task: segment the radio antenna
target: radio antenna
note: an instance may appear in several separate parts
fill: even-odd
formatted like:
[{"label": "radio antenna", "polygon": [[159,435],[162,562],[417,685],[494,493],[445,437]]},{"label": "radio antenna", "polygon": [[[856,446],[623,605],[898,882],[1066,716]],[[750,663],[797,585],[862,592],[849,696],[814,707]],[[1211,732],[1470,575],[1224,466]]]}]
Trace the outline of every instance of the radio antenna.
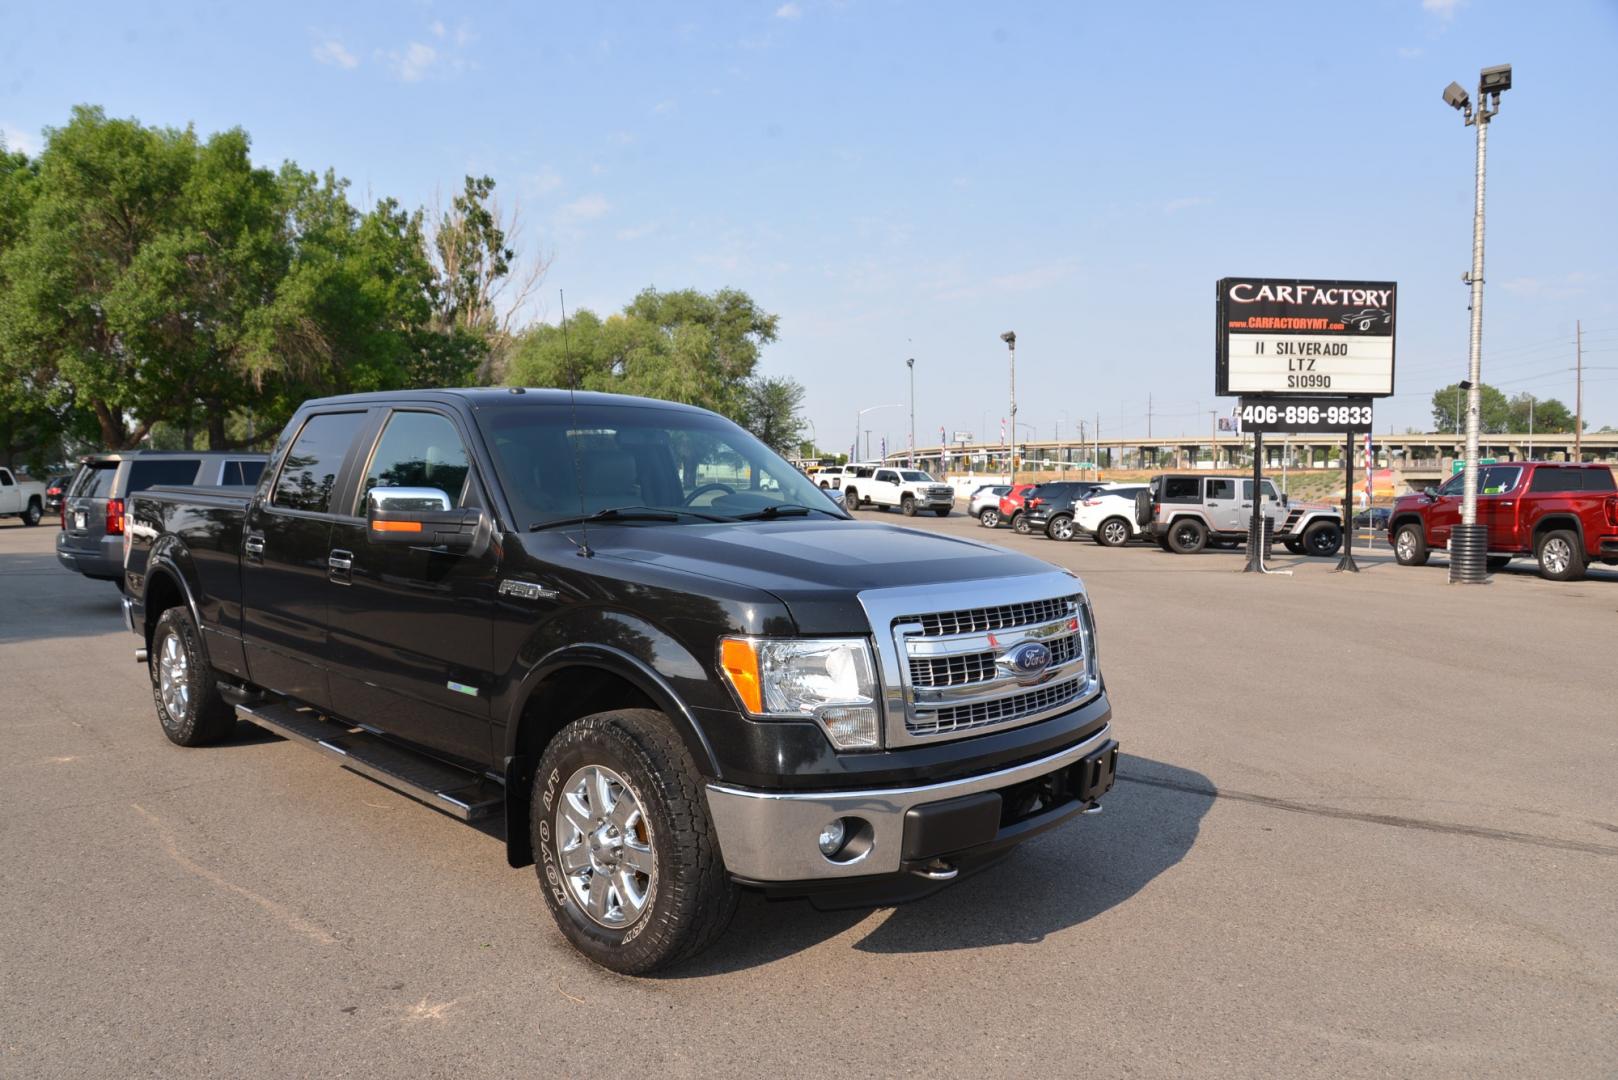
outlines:
[{"label": "radio antenna", "polygon": [[578,556],[589,558],[594,554],[588,543],[588,532],[585,494],[583,489],[582,466],[579,455],[578,437],[578,420],[576,404],[576,393],[578,381],[578,372],[571,352],[565,303],[565,290],[558,289],[561,312],[561,326],[564,338],[564,355],[567,359],[571,431],[568,438],[575,476],[576,487],[579,494],[580,512],[581,542],[576,544]]}]

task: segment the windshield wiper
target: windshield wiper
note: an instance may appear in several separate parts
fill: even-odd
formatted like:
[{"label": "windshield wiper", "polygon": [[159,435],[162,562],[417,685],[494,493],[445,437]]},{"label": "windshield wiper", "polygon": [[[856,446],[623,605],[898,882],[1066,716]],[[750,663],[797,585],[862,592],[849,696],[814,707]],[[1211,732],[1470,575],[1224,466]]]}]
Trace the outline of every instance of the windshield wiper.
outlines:
[{"label": "windshield wiper", "polygon": [[580,515],[532,523],[528,531],[539,531],[552,528],[598,521],[659,521],[674,522],[683,517],[692,517],[711,522],[725,522],[733,519],[684,509],[664,509],[645,506],[629,505],[620,507],[607,508],[587,515]]},{"label": "windshield wiper", "polygon": [[737,521],[760,520],[768,520],[780,517],[794,516],[805,516],[814,510],[835,517],[839,516],[829,511],[797,504],[786,504],[774,504],[758,510],[738,515],[731,519]]}]

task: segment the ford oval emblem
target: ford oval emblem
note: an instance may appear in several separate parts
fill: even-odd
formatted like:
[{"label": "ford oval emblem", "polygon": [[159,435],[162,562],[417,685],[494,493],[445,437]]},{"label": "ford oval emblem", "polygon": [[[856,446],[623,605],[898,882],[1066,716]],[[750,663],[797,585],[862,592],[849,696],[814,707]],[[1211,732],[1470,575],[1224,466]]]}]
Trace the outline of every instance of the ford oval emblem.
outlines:
[{"label": "ford oval emblem", "polygon": [[1051,651],[1046,645],[1036,642],[1025,642],[1012,650],[1005,658],[1007,665],[1018,678],[1024,680],[1035,678],[1044,672],[1051,663],[1053,658]]}]

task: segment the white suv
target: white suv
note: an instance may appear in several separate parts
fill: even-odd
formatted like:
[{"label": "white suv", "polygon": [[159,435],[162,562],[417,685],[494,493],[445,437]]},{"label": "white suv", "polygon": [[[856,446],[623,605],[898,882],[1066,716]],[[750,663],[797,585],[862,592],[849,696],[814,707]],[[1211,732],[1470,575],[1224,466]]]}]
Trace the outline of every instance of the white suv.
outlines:
[{"label": "white suv", "polygon": [[842,486],[848,509],[853,510],[866,503],[879,507],[896,507],[907,516],[913,516],[921,509],[930,509],[939,517],[947,516],[954,507],[954,490],[948,485],[937,482],[928,474],[919,470],[879,467],[868,477],[845,477]]},{"label": "white suv", "polygon": [[1073,525],[1079,530],[1092,536],[1096,543],[1106,546],[1122,546],[1139,534],[1140,529],[1135,520],[1136,510],[1136,494],[1147,489],[1144,485],[1116,487],[1095,491],[1075,504],[1073,511]]}]

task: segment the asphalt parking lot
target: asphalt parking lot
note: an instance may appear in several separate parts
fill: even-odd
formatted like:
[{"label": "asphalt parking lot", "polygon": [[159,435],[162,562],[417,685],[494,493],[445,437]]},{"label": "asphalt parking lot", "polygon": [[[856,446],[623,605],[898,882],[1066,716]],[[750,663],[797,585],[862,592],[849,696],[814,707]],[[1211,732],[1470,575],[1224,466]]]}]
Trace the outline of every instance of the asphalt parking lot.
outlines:
[{"label": "asphalt parking lot", "polygon": [[1183,556],[987,533],[959,514],[943,520],[863,512],[859,516],[1025,549],[1079,571],[1096,602],[1102,661],[1126,758],[1103,813],[1037,839],[990,872],[905,909],[833,914],[749,898],[728,937],[694,965],[659,979],[627,979],[594,968],[566,946],[547,918],[531,872],[507,869],[501,842],[280,740],[245,730],[227,746],[183,751],[163,739],[111,586],[61,571],[52,556],[53,529],[0,525],[0,1076],[672,1076],[1614,1076],[1618,1066],[1618,692],[1610,667],[1618,618],[1618,575],[1604,570],[1577,584],[1544,582],[1524,563],[1481,588],[1448,587],[1441,557],[1421,570],[1366,556],[1359,575],[1331,574],[1332,562],[1280,555],[1293,577],[1241,575],[1236,551]]}]

